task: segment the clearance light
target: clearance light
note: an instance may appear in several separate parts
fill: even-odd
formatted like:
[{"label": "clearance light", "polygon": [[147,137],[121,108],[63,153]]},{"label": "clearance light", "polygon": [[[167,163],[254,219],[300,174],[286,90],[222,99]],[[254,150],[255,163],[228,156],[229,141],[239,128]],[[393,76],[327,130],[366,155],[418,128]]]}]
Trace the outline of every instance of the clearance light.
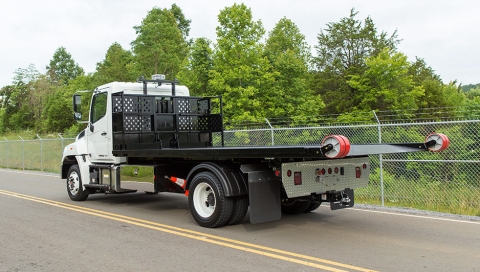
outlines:
[{"label": "clearance light", "polygon": [[292,173],[292,171],[290,170],[287,171],[287,176],[290,177],[291,177]]}]

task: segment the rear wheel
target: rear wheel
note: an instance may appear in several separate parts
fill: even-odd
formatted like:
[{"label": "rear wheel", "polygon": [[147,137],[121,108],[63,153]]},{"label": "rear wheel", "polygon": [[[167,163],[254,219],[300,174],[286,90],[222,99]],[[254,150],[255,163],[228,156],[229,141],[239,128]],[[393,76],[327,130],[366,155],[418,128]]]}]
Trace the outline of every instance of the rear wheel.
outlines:
[{"label": "rear wheel", "polygon": [[240,223],[244,218],[248,210],[249,205],[249,201],[248,197],[242,196],[235,198],[233,205],[233,209],[231,217],[227,223],[227,225],[234,225]]},{"label": "rear wheel", "polygon": [[189,204],[192,216],[200,226],[211,228],[220,227],[226,224],[232,216],[233,200],[225,197],[224,190],[217,177],[210,172],[202,172],[193,177],[189,190]]},{"label": "rear wheel", "polygon": [[83,201],[87,199],[88,195],[88,191],[83,190],[83,187],[80,172],[78,165],[72,165],[69,170],[67,174],[67,191],[69,196],[71,200],[76,201]]},{"label": "rear wheel", "polygon": [[322,202],[315,203],[317,202],[311,202],[310,206],[303,212],[305,213],[310,212],[315,210],[320,207],[321,203]]},{"label": "rear wheel", "polygon": [[281,207],[281,209],[282,213],[287,214],[297,214],[305,212],[309,207],[311,205],[311,201],[303,201],[292,199],[285,199],[287,200],[282,200]]}]

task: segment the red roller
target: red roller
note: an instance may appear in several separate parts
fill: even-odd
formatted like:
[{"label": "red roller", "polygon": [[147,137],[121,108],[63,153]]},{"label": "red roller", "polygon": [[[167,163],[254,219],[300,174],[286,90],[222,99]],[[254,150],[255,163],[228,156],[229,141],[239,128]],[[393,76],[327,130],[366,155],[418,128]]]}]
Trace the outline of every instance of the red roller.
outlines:
[{"label": "red roller", "polygon": [[324,146],[330,144],[334,147],[329,151],[325,153],[325,156],[329,158],[340,158],[344,157],[349,153],[350,149],[350,143],[348,139],[344,136],[342,135],[329,135],[324,138],[322,142],[322,146]]},{"label": "red roller", "polygon": [[350,146],[351,146],[349,141],[347,137],[342,135],[337,135],[340,137],[344,139],[345,145],[345,151],[343,155],[341,156],[343,157],[347,156],[350,150]]},{"label": "red roller", "polygon": [[429,147],[429,150],[435,152],[442,151],[448,148],[450,141],[446,135],[441,133],[430,133],[426,138],[425,142],[428,142],[434,140],[435,142],[435,144],[433,146]]}]

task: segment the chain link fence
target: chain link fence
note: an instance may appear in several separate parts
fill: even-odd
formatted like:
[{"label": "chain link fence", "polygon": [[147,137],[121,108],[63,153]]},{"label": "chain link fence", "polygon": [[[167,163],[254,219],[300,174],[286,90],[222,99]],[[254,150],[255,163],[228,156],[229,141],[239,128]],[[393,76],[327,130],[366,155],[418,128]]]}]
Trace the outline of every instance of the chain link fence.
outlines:
[{"label": "chain link fence", "polygon": [[55,172],[59,173],[62,155],[64,147],[69,144],[74,142],[76,138],[70,137],[66,138],[61,134],[54,135],[46,135],[44,136],[36,135],[34,139],[25,139],[20,136],[16,137],[18,139],[6,138],[0,139],[0,167],[15,169],[30,170],[36,170],[50,172]]},{"label": "chain link fence", "polygon": [[[356,202],[405,207],[412,207],[436,211],[480,216],[480,120],[450,120],[411,122],[400,120],[381,121],[381,116],[372,113],[369,120],[365,119],[352,125],[343,124],[287,127],[276,124],[272,125],[268,120],[261,126],[254,129],[236,129],[230,126],[224,133],[224,142],[227,146],[264,145],[320,145],[324,136],[331,134],[345,135],[352,144],[363,144],[407,142],[424,142],[427,135],[432,132],[441,132],[449,137],[451,144],[447,150],[438,153],[424,152],[378,155],[370,156],[372,169],[368,187],[355,190]],[[0,167],[53,172],[59,172],[63,147],[75,140],[58,134],[50,137],[37,136],[32,140],[18,139],[0,139]],[[215,135],[214,145],[220,145],[220,135]]]}]

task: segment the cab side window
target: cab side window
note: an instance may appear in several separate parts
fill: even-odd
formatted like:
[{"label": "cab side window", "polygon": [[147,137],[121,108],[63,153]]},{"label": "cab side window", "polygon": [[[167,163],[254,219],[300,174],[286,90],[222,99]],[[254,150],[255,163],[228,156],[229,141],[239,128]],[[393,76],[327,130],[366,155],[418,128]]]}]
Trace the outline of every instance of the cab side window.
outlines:
[{"label": "cab side window", "polygon": [[91,122],[94,123],[106,115],[107,101],[107,93],[99,93],[94,96],[92,101]]}]

